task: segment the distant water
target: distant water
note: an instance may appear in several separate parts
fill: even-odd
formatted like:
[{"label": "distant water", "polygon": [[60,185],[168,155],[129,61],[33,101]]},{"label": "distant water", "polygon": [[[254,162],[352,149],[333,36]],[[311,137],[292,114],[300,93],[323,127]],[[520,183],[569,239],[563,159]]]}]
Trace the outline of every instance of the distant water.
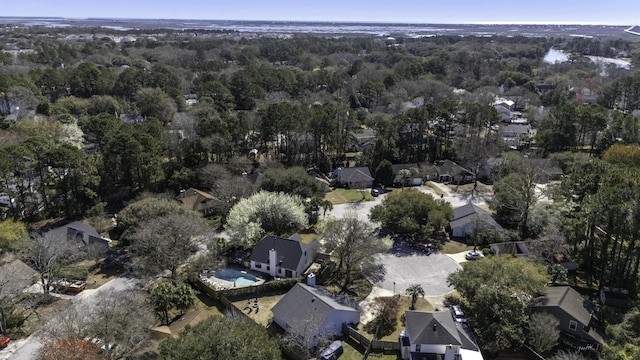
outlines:
[{"label": "distant water", "polygon": [[[628,69],[631,67],[631,63],[627,60],[597,56],[587,56],[592,62],[600,66],[602,70],[602,74],[606,76],[606,70],[609,65],[614,65],[619,68]],[[543,60],[545,63],[552,64],[563,63],[569,61],[569,54],[561,50],[551,48],[544,57]]]},{"label": "distant water", "polygon": [[551,48],[544,57],[543,60],[546,63],[552,64],[559,63],[568,62],[569,58],[568,54],[561,50],[559,50]]}]

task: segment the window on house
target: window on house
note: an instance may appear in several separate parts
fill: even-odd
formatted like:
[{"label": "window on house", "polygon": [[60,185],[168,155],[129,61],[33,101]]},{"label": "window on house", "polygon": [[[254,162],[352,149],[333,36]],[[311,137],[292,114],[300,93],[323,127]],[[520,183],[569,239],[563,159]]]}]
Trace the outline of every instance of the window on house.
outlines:
[{"label": "window on house", "polygon": [[285,276],[288,277],[293,277],[293,274],[291,270],[287,269],[285,271]]},{"label": "window on house", "polygon": [[255,268],[259,269],[263,266],[262,265],[261,263],[255,263]]},{"label": "window on house", "polygon": [[577,322],[573,320],[570,320],[569,325],[569,329],[574,330],[578,329],[577,328]]},{"label": "window on house", "polygon": [[421,350],[421,344],[417,344],[415,345],[416,349],[415,351],[418,352],[422,351]]}]

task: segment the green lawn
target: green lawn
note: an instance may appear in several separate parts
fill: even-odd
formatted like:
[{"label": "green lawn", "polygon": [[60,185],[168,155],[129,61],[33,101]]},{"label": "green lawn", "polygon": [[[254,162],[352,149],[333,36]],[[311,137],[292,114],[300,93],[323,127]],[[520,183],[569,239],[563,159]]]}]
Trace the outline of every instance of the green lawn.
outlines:
[{"label": "green lawn", "polygon": [[443,246],[440,250],[441,253],[448,254],[454,254],[462,252],[467,251],[473,250],[473,246],[469,246],[460,242],[452,240],[445,242]]},{"label": "green lawn", "polygon": [[373,201],[374,199],[370,193],[368,189],[358,190],[338,188],[326,194],[325,198],[332,202],[333,206],[334,205],[357,202],[364,201]]},{"label": "green lawn", "polygon": [[428,181],[424,184],[433,190],[438,196],[443,195],[444,193],[439,187],[432,182],[430,181]]}]

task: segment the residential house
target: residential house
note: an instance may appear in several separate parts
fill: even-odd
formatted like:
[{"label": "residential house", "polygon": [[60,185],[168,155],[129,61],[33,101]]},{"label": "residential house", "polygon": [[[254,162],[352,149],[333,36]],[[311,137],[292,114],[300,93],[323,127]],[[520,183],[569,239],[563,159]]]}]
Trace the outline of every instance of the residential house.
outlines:
[{"label": "residential house", "polygon": [[505,107],[501,105],[494,105],[495,110],[497,111],[500,117],[501,122],[510,123],[513,116],[513,112],[507,107]]},{"label": "residential house", "polygon": [[354,145],[353,150],[358,151],[364,151],[364,149],[368,147],[373,147],[377,133],[375,130],[367,128],[364,129],[358,129],[357,131],[351,132],[351,134],[355,141]]},{"label": "residential house", "polygon": [[372,187],[374,179],[371,173],[367,167],[362,167],[344,168],[340,167],[333,171],[336,182],[340,185],[345,186],[351,189],[357,189],[368,188]]},{"label": "residential house", "polygon": [[473,173],[454,162],[450,160],[445,160],[437,163],[435,165],[437,176],[435,180],[439,182],[450,183],[464,184],[473,181]]},{"label": "residential house", "polygon": [[499,106],[509,110],[510,111],[514,111],[515,109],[515,101],[503,98],[498,98],[493,102],[494,107],[498,107]]},{"label": "residential house", "polygon": [[429,360],[433,359],[446,360],[484,360],[476,342],[469,328],[463,323],[455,322],[450,312],[437,312],[405,311],[405,331],[400,333],[401,356],[403,360]]},{"label": "residential house", "polygon": [[12,298],[22,293],[26,289],[36,282],[37,272],[19,259],[16,259],[1,266],[0,267],[0,298]]},{"label": "residential house", "polygon": [[489,212],[472,203],[465,204],[466,205],[453,209],[454,215],[449,224],[452,238],[466,238],[472,235],[481,228],[483,232],[490,230],[501,230],[502,228],[495,220]]},{"label": "residential house", "polygon": [[119,117],[122,122],[133,125],[138,124],[144,122],[145,118],[143,115],[139,114],[121,114]]},{"label": "residential house", "polygon": [[528,257],[529,251],[524,241],[515,241],[517,242],[512,242],[494,243],[489,245],[491,254],[496,255],[512,254],[515,257]]},{"label": "residential house", "polygon": [[502,128],[503,140],[506,146],[510,147],[512,149],[519,149],[530,144],[533,133],[531,126],[529,124],[517,123],[510,123]]},{"label": "residential house", "polygon": [[298,234],[294,234],[289,238],[285,238],[277,236],[271,235],[266,236],[257,242],[252,251],[250,258],[250,266],[252,270],[267,274],[273,277],[281,277],[292,278],[301,276],[308,267],[313,263],[316,252],[319,246],[318,240],[314,240],[309,243],[304,243]]},{"label": "residential house", "polygon": [[181,190],[179,195],[176,198],[183,206],[191,210],[201,213],[206,216],[214,212],[216,206],[219,200],[212,195],[206,192],[192,188],[185,190]]},{"label": "residential house", "polygon": [[70,242],[76,242],[81,247],[91,247],[95,250],[103,253],[108,251],[111,240],[100,235],[93,226],[77,221],[69,224],[52,229],[45,233],[49,236],[53,236],[59,239],[65,239]]},{"label": "residential house", "polygon": [[561,339],[564,344],[579,349],[584,350],[588,349],[599,350],[605,342],[604,336],[597,324],[593,315],[595,310],[595,305],[581,296],[577,291],[568,286],[558,286],[556,287],[549,287],[544,291],[544,296],[538,299],[532,306],[532,312],[543,312],[554,316],[560,321]]},{"label": "residential house", "polygon": [[273,321],[284,330],[309,348],[316,346],[320,341],[342,335],[342,324],[356,324],[360,322],[360,311],[354,307],[341,304],[329,293],[318,288],[299,283],[286,293],[272,309]]},{"label": "residential house", "polygon": [[547,158],[533,158],[525,157],[524,162],[530,166],[534,171],[535,175],[535,182],[539,184],[542,183],[547,183],[551,181],[559,181],[564,174],[561,168],[557,164],[554,160]]},{"label": "residential house", "polygon": [[[420,171],[420,166],[416,163],[410,163],[406,164],[393,164],[392,166],[393,172],[395,176],[393,182],[393,186],[402,186],[404,182],[404,186],[420,186],[422,183],[422,175]],[[409,170],[413,172],[412,176],[407,179],[403,179],[400,174],[400,170]]]}]

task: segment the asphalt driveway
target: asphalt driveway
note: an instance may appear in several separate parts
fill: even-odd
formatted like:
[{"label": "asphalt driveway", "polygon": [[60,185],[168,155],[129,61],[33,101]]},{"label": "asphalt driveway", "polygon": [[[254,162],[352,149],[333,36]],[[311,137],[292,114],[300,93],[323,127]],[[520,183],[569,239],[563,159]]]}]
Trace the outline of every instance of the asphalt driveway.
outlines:
[{"label": "asphalt driveway", "polygon": [[412,249],[407,245],[403,243],[397,243],[390,252],[383,254],[378,254],[377,258],[382,265],[382,270],[380,274],[376,274],[372,280],[375,286],[397,294],[404,294],[406,289],[413,284],[417,284],[421,285],[425,292],[425,297],[442,296],[451,292],[454,288],[448,286],[446,280],[449,274],[454,272],[460,268],[457,262],[449,256],[436,252],[429,255]]}]

